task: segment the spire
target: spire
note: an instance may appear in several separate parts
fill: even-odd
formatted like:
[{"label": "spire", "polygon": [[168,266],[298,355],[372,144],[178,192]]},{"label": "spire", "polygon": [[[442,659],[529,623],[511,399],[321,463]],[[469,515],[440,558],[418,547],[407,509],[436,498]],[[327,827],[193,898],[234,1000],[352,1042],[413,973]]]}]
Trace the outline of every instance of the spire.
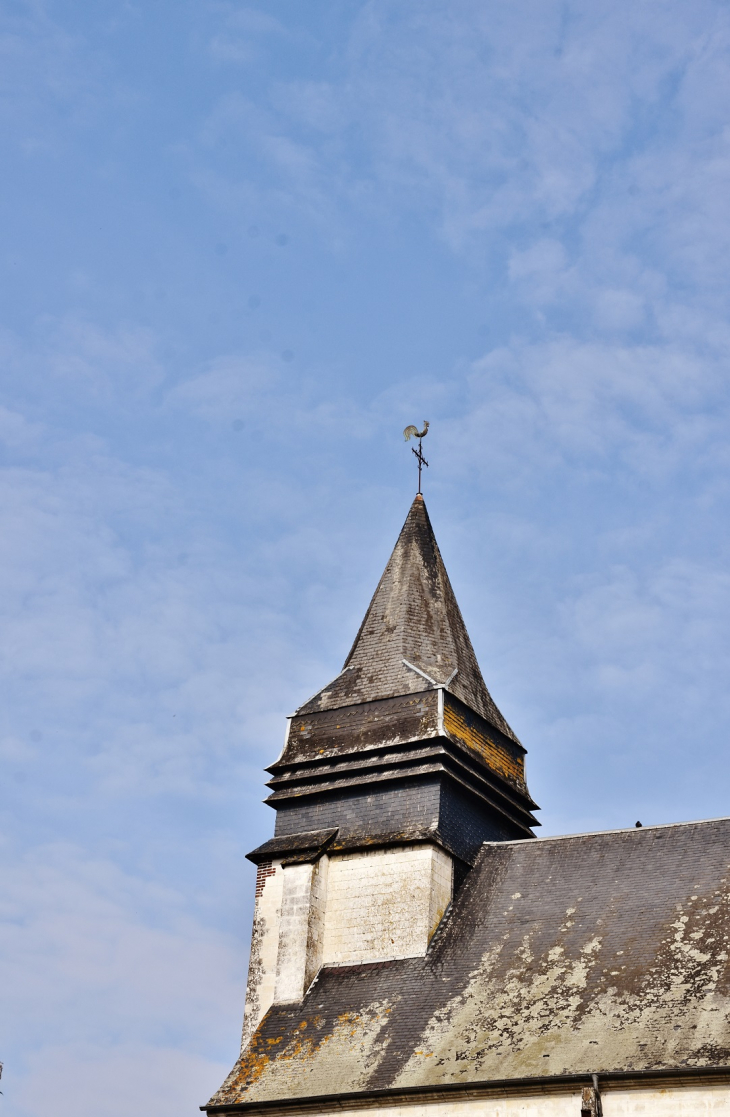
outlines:
[{"label": "spire", "polygon": [[392,554],[376,590],[341,674],[308,702],[297,713],[311,713],[423,691],[430,686],[443,686],[513,741],[518,741],[488,692],[437,544],[424,501],[420,493],[414,500]]}]

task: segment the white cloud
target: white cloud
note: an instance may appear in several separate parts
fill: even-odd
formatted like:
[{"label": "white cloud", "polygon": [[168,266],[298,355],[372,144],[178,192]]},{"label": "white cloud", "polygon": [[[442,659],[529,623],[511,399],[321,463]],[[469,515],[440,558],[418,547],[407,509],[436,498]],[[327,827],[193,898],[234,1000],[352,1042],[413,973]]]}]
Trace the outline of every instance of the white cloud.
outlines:
[{"label": "white cloud", "polygon": [[209,421],[229,423],[249,418],[252,406],[257,406],[263,397],[272,405],[280,380],[280,375],[268,353],[257,356],[242,356],[230,355],[217,358],[210,367],[199,374],[181,382],[170,391],[167,397],[170,406],[182,408]]},{"label": "white cloud", "polygon": [[4,1074],[5,1100],[11,1102],[18,1117],[42,1117],[50,1111],[59,1117],[75,1117],[80,1112],[97,1114],[101,1117],[125,1117],[152,1105],[159,1117],[196,1117],[200,1105],[207,1101],[229,1072],[230,1066],[175,1048],[152,1047],[144,1044],[124,1043],[102,1047],[49,1043],[29,1057],[27,1079],[19,1083],[10,1067]]},{"label": "white cloud", "polygon": [[[456,460],[463,459],[466,447],[475,445],[480,429],[492,432],[481,453],[485,469],[506,477],[508,470],[518,484],[536,467],[581,462],[583,468],[600,468],[617,458],[638,475],[650,476],[667,475],[693,454],[706,458],[715,448],[722,461],[728,400],[722,365],[715,359],[702,359],[696,352],[676,346],[582,343],[567,336],[543,343],[515,345],[495,350],[476,363],[471,378],[473,396],[467,423],[473,434],[471,443],[452,433],[450,455]],[[463,418],[456,425],[463,431]]]},{"label": "white cloud", "polygon": [[37,451],[44,432],[42,424],[31,422],[21,413],[4,407],[0,407],[0,442],[13,451]]},{"label": "white cloud", "polygon": [[510,280],[527,286],[532,304],[543,304],[555,301],[565,290],[567,278],[567,260],[565,248],[560,241],[545,238],[532,244],[523,251],[515,250],[511,253],[508,266],[508,275]]},{"label": "white cloud", "polygon": [[216,61],[231,64],[247,64],[257,57],[262,39],[268,36],[277,36],[286,35],[286,30],[283,24],[269,13],[247,5],[227,3],[219,3],[216,10],[223,15],[222,26],[218,32],[211,37],[208,46],[210,54]]},{"label": "white cloud", "polygon": [[646,313],[645,302],[642,295],[628,289],[607,288],[598,292],[596,299],[596,316],[598,324],[604,329],[612,331],[622,331],[636,329],[644,324]]},{"label": "white cloud", "polygon": [[114,331],[104,330],[92,323],[66,317],[60,324],[57,336],[51,336],[44,355],[47,361],[46,368],[55,376],[75,384],[85,392],[111,400],[112,396],[133,404],[142,396],[147,397],[161,382],[164,376],[161,363],[154,353],[155,338],[151,330],[136,326],[120,326]]},{"label": "white cloud", "polygon": [[161,1113],[193,1112],[228,1069],[204,1055],[230,1031],[232,1058],[244,980],[242,943],[186,915],[183,896],[141,877],[123,873],[114,863],[59,844],[29,851],[5,871],[0,926],[0,952],[6,1019],[13,1022],[13,1049],[22,1051],[22,1060],[6,1062],[5,1099],[15,1113],[35,1117],[46,1112],[53,1089],[53,1112],[70,1114],[88,1102],[103,1117],[112,1117],[145,1105],[151,1088],[156,1091],[155,1104]]},{"label": "white cloud", "polygon": [[633,705],[640,693],[645,701],[652,691],[672,695],[679,706],[692,703],[693,680],[699,672],[719,681],[728,671],[728,658],[720,632],[730,621],[730,576],[721,568],[677,558],[661,564],[649,572],[620,567],[591,578],[588,585],[576,586],[576,596],[565,605],[569,638],[579,659],[584,652],[591,665],[595,685],[622,694],[628,691]]},{"label": "white cloud", "polygon": [[[570,314],[570,329],[576,336],[612,335],[658,327],[672,335],[675,321],[704,309],[719,329],[724,318],[730,166],[724,105],[730,24],[726,13],[709,0],[693,5],[558,7],[526,1],[487,13],[471,0],[442,11],[438,6],[373,0],[359,8],[336,74],[325,81],[273,80],[254,102],[246,100],[244,143],[246,175],[234,185],[225,169],[204,171],[220,203],[232,210],[244,196],[255,207],[293,208],[326,229],[333,249],[357,214],[388,221],[396,213],[437,225],[452,248],[480,270],[501,263],[527,307],[543,304],[554,315]],[[225,94],[210,119],[227,118],[239,94]],[[706,337],[707,321],[693,340]]]}]

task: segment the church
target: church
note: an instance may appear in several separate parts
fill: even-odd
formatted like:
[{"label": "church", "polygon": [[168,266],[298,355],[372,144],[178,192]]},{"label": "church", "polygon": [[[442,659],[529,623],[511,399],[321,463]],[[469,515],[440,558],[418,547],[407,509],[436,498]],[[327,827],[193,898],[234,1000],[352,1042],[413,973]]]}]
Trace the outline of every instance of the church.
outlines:
[{"label": "church", "polygon": [[675,1117],[730,1113],[730,819],[540,838],[525,774],[525,749],[495,704],[485,683],[438,548],[423,498],[418,493],[341,673],[290,717],[283,752],[271,765],[268,803],[276,810],[275,834],[248,855],[258,870],[241,1054],[227,1079],[203,1109],[208,1115],[352,1116],[374,1110],[385,1117]]}]

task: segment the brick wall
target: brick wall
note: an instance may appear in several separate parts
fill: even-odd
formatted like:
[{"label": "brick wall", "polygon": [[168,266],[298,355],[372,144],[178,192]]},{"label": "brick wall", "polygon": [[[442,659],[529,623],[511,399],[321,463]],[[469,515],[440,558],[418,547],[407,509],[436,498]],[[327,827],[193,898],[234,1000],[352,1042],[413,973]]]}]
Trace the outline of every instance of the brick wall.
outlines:
[{"label": "brick wall", "polygon": [[266,880],[270,877],[276,874],[276,868],[270,860],[259,864],[257,868],[257,872],[255,894],[256,900],[263,895]]}]

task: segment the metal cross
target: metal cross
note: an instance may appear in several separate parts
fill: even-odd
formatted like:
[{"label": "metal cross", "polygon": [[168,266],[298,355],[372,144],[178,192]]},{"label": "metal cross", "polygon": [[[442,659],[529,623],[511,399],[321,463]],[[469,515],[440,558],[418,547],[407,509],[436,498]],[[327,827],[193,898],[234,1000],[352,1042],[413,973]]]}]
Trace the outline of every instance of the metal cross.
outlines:
[{"label": "metal cross", "polygon": [[421,494],[421,486],[422,468],[424,465],[428,468],[429,464],[422,454],[421,438],[419,438],[418,450],[412,448],[412,451],[416,457],[418,462],[418,494]]},{"label": "metal cross", "polygon": [[422,467],[424,466],[428,467],[429,464],[422,454],[422,439],[428,433],[429,425],[429,421],[424,421],[423,431],[419,431],[415,425],[410,425],[406,427],[403,433],[407,442],[412,436],[418,438],[418,449],[411,448],[416,457],[418,462],[418,494],[421,495]]}]

